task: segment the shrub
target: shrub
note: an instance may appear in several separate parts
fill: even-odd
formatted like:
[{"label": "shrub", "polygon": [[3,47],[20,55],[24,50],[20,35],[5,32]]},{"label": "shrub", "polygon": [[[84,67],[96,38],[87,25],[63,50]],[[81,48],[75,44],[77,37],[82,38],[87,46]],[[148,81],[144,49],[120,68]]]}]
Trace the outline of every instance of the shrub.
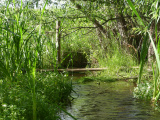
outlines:
[{"label": "shrub", "polygon": [[[68,77],[61,74],[55,73],[37,73],[36,82],[36,94],[37,114],[37,119],[41,120],[56,119],[58,118],[58,114],[57,116],[58,110],[57,105],[61,105],[60,106],[69,101],[70,94],[72,90],[72,86],[70,81]],[[32,89],[32,85],[29,78],[27,74],[23,75],[18,76],[18,81],[13,83],[12,84],[5,80],[1,80],[0,88],[2,92],[1,93],[0,98],[1,96],[0,105],[0,119],[9,119],[13,120],[18,119],[32,119],[32,101],[32,92],[31,94]]]}]

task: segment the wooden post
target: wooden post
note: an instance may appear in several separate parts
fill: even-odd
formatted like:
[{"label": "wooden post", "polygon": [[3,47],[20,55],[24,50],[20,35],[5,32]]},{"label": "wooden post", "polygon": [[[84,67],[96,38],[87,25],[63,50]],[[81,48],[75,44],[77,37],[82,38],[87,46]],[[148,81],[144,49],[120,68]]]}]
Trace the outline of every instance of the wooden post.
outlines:
[{"label": "wooden post", "polygon": [[59,64],[61,60],[60,57],[61,53],[60,55],[61,51],[61,47],[60,40],[61,36],[60,27],[60,21],[56,21],[56,42],[57,56],[57,64]]}]

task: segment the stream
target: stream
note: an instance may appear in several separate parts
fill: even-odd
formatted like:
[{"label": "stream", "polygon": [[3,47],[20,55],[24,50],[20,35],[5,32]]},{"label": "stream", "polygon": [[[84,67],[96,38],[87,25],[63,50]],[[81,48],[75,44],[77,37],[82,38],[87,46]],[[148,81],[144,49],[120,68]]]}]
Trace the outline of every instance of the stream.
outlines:
[{"label": "stream", "polygon": [[[160,114],[159,112],[154,110],[150,103],[147,103],[143,101],[136,100],[133,96],[133,92],[134,86],[132,82],[121,81],[117,81],[115,82],[100,82],[100,85],[95,82],[90,82],[83,84],[79,84],[75,82],[73,85],[73,87],[76,92],[77,93],[72,93],[72,96],[75,98],[70,105],[66,107],[67,112],[68,112],[72,115],[79,120],[97,120],[95,119],[102,120],[160,120]],[[60,115],[62,120],[72,120],[72,118],[66,114],[62,112]]]}]

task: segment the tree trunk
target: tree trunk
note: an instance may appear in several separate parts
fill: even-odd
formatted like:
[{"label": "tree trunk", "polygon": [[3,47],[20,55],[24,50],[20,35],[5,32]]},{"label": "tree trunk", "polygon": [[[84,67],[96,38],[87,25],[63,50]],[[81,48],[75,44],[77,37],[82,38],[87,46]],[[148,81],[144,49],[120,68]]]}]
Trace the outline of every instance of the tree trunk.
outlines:
[{"label": "tree trunk", "polygon": [[[102,33],[101,32],[97,27],[96,30],[98,37],[100,45],[100,47],[104,50],[103,42]],[[96,26],[95,25],[95,27],[96,27]]]},{"label": "tree trunk", "polygon": [[[89,18],[90,21],[92,21],[92,22],[96,28],[101,32],[104,37],[107,38],[108,36],[107,36],[107,32],[106,29],[100,24],[99,21],[96,20],[95,18],[89,16],[86,11],[82,10],[82,8],[81,5],[77,4],[77,3],[75,3],[75,0],[70,0],[72,3],[75,4],[77,9],[80,10],[87,17]],[[101,41],[101,43],[100,43],[101,44],[101,43],[105,43],[103,41]],[[109,44],[109,41],[108,41],[108,44]],[[102,40],[102,39],[101,39]]]},{"label": "tree trunk", "polygon": [[56,21],[56,41],[57,55],[57,64],[59,64],[61,60],[60,58],[61,54],[60,55],[61,48],[60,39],[61,35],[60,30],[60,21]]}]

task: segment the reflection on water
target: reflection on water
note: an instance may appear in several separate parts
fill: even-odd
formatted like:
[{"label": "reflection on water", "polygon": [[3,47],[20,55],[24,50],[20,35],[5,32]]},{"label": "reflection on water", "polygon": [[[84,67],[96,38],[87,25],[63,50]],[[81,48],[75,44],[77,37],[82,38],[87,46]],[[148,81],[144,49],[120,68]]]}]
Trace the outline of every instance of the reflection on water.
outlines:
[{"label": "reflection on water", "polygon": [[[74,84],[74,89],[77,93],[78,94],[74,93],[71,95],[75,98],[73,101],[71,105],[66,108],[68,112],[72,114],[74,116],[79,120],[97,120],[95,119],[102,120],[152,120],[159,120],[160,118],[160,114],[158,111],[154,111],[154,108],[151,107],[151,105],[144,102],[140,102],[133,98],[132,91],[133,93],[133,84],[128,82],[122,81],[118,81],[116,82],[106,83],[102,83],[98,86],[95,82],[84,84]],[[73,120],[69,116],[64,113],[61,113],[61,116],[62,120]]]}]

